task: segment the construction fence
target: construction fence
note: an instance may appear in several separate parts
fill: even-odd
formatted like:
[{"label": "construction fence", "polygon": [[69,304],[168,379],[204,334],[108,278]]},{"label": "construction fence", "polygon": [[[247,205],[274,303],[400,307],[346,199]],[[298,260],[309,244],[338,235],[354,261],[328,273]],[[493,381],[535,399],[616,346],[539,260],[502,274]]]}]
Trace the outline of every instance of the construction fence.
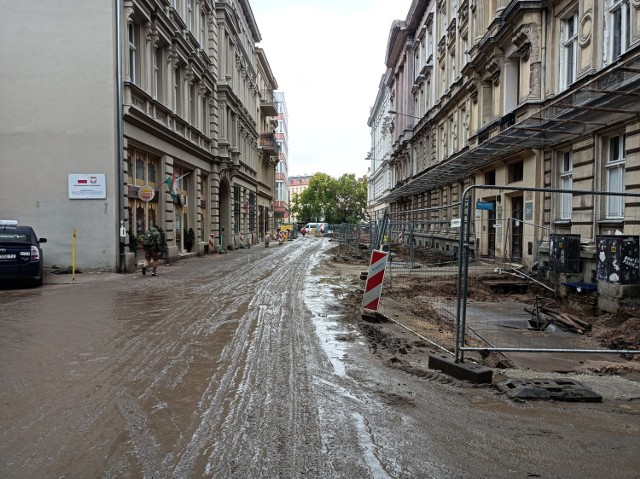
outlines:
[{"label": "construction fence", "polygon": [[[599,321],[635,324],[636,336],[640,327],[640,224],[640,198],[639,194],[543,189],[476,186],[466,189],[461,202],[442,207],[424,208],[390,213],[387,222],[363,225],[344,225],[332,227],[343,254],[368,257],[364,250],[379,248],[390,253],[380,307],[410,329],[422,332],[427,339],[434,323],[452,323],[456,331],[455,345],[438,345],[456,355],[456,360],[463,361],[465,352],[554,352],[608,354],[636,354],[632,344],[638,344],[638,339],[623,335],[600,339],[601,348],[583,347],[582,335],[592,335],[591,326]],[[407,305],[394,304],[394,297],[408,297]],[[544,205],[539,211],[534,205]]]}]

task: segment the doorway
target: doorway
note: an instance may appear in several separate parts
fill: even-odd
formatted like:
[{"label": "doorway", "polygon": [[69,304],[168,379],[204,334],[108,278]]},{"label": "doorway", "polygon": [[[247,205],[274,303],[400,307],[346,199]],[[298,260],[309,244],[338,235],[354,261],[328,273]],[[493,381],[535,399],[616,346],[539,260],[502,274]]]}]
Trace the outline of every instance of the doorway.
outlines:
[{"label": "doorway", "polygon": [[512,208],[511,217],[511,262],[521,262],[523,257],[523,231],[524,227],[523,222],[524,201],[522,196],[512,197],[511,210]]},{"label": "doorway", "polygon": [[230,189],[228,181],[226,179],[222,179],[220,183],[219,194],[219,229],[218,244],[222,246],[222,249],[227,249],[228,240],[232,233],[230,219]]}]

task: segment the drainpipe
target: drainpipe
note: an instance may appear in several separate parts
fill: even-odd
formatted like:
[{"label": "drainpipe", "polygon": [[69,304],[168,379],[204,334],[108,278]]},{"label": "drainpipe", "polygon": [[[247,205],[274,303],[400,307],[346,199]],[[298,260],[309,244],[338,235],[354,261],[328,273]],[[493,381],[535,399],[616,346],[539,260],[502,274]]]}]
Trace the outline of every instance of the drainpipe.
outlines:
[{"label": "drainpipe", "polygon": [[123,9],[122,0],[115,0],[116,18],[116,26],[115,30],[116,38],[116,87],[117,97],[116,104],[117,126],[118,171],[118,190],[119,224],[120,230],[119,241],[119,273],[125,273],[125,241],[126,231],[124,226],[125,216],[124,193],[124,147],[123,102],[122,67],[122,11]]}]

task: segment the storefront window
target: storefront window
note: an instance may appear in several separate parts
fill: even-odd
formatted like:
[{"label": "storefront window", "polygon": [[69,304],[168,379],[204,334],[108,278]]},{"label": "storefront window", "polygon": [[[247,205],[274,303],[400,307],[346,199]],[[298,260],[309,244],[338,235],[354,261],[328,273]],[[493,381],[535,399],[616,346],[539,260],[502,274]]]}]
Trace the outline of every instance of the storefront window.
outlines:
[{"label": "storefront window", "polygon": [[155,184],[157,180],[156,179],[156,169],[155,162],[153,161],[148,161],[147,181],[150,183]]},{"label": "storefront window", "polygon": [[137,157],[136,162],[136,172],[135,176],[136,184],[140,185],[144,183],[144,162],[142,158],[141,157]]}]

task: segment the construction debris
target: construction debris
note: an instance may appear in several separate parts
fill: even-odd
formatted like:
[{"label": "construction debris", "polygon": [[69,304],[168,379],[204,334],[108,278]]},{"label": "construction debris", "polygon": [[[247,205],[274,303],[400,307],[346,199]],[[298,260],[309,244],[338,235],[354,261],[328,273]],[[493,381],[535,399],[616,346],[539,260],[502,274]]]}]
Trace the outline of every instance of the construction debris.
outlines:
[{"label": "construction debris", "polygon": [[591,324],[572,314],[562,312],[558,310],[549,307],[549,305],[540,305],[540,298],[537,296],[533,308],[529,308],[525,307],[525,311],[531,314],[532,318],[529,321],[531,328],[537,330],[545,330],[549,324],[555,324],[563,330],[580,334],[591,330]]}]

